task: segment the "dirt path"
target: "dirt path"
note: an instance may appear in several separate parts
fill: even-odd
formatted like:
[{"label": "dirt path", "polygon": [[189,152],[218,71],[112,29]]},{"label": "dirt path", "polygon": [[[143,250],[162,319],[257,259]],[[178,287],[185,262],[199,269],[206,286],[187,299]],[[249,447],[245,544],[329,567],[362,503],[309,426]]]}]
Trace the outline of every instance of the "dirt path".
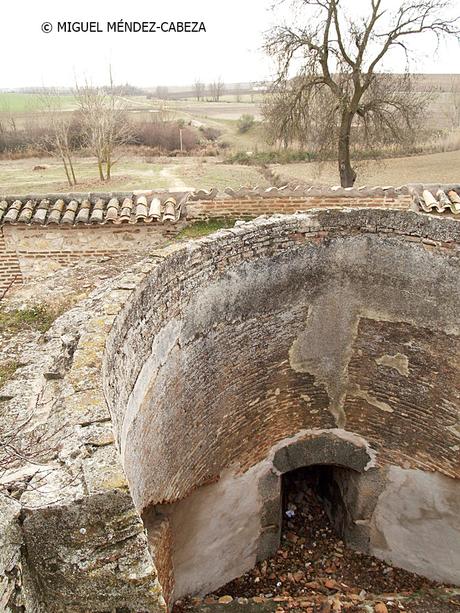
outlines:
[{"label": "dirt path", "polygon": [[163,178],[170,188],[190,188],[191,186],[184,183],[181,178],[178,177],[174,171],[174,167],[167,165],[160,171],[160,176]]}]

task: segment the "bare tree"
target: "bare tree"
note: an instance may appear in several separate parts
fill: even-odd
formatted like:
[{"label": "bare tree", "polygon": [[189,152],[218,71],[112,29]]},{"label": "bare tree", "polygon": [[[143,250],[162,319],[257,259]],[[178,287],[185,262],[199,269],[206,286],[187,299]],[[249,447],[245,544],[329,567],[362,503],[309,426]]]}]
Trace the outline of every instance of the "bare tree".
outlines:
[{"label": "bare tree", "polygon": [[156,97],[161,100],[167,100],[169,97],[169,88],[166,86],[157,86],[156,89]]},{"label": "bare tree", "polygon": [[[354,185],[356,174],[351,162],[352,135],[371,135],[375,147],[382,136],[385,141],[391,133],[397,139],[403,129],[410,132],[414,129],[419,101],[392,86],[388,91],[385,86],[391,83],[391,77],[377,73],[383,59],[396,50],[402,51],[408,63],[410,50],[409,42],[413,35],[432,34],[438,42],[444,35],[459,35],[458,19],[449,15],[451,0],[406,0],[394,11],[385,6],[385,0],[368,0],[368,6],[361,17],[352,21],[347,15],[347,6],[339,0],[297,0],[297,4],[314,11],[306,26],[296,27],[279,26],[271,30],[266,41],[266,51],[278,61],[278,75],[275,87],[275,106],[270,106],[267,118],[273,117],[274,107],[282,114],[275,123],[278,134],[285,134],[288,141],[297,135],[302,124],[306,130],[319,125],[327,126],[336,148],[341,185],[347,187]],[[298,63],[297,78],[292,80],[292,72]],[[409,73],[404,76],[406,88]],[[321,118],[315,116],[319,111]]]},{"label": "bare tree", "polygon": [[460,91],[458,78],[451,78],[449,87],[447,91],[448,95],[448,104],[447,108],[445,112],[446,118],[449,123],[449,128],[456,129],[460,127]]},{"label": "bare tree", "polygon": [[94,87],[87,82],[82,86],[76,85],[76,98],[81,117],[83,132],[87,146],[97,159],[99,177],[102,182],[110,180],[113,166],[120,158],[123,146],[129,143],[132,137],[132,131],[127,115],[127,102],[118,96],[113,82],[111,70],[110,73],[109,87]]},{"label": "bare tree", "polygon": [[238,82],[235,87],[235,102],[239,103],[240,101],[241,103],[241,86]]},{"label": "bare tree", "polygon": [[45,133],[39,136],[37,144],[43,151],[56,157],[61,161],[66,175],[69,186],[74,186],[77,182],[73,160],[72,138],[72,132],[73,114],[62,109],[61,98],[58,91],[52,89],[48,89],[40,93],[39,100],[43,109],[46,128]]},{"label": "bare tree", "polygon": [[205,91],[205,87],[204,83],[201,82],[200,79],[196,79],[193,87],[194,89],[196,99],[199,101],[203,98]]},{"label": "bare tree", "polygon": [[224,83],[221,79],[221,77],[218,78],[218,79],[213,82],[209,84],[208,88],[212,101],[217,102],[219,102],[221,96],[223,95],[225,87]]},{"label": "bare tree", "polygon": [[7,101],[6,96],[0,103],[0,111],[2,119],[0,123],[0,130],[4,131],[8,130],[15,133],[17,130],[16,119],[11,107]]}]

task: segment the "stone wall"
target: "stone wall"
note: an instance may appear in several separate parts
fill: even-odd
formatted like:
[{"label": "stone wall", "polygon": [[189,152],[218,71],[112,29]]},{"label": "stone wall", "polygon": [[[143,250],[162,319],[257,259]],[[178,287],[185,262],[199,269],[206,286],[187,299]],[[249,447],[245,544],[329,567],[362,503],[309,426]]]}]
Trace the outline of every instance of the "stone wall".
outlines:
[{"label": "stone wall", "polygon": [[39,275],[46,274],[75,262],[90,258],[118,255],[135,250],[147,250],[161,245],[175,236],[184,227],[184,221],[174,225],[157,224],[153,225],[134,224],[76,227],[61,226],[57,225],[42,227],[30,225],[3,225],[0,243],[0,289],[6,286],[15,274],[21,282]]},{"label": "stone wall", "polygon": [[199,192],[188,203],[183,217],[177,224],[143,223],[69,225],[53,223],[44,226],[28,223],[3,224],[0,228],[0,291],[9,287],[11,283],[20,283],[84,259],[118,255],[134,250],[142,250],[160,246],[178,234],[187,222],[202,219],[231,217],[239,219],[252,218],[263,214],[288,213],[315,208],[360,206],[371,207],[407,208],[411,201],[406,189],[378,188],[359,193],[357,189],[350,192],[341,189],[339,194],[330,190],[318,191],[315,196],[302,194],[288,195],[279,190],[246,194],[245,190],[229,194],[221,193],[208,199],[205,192]]}]

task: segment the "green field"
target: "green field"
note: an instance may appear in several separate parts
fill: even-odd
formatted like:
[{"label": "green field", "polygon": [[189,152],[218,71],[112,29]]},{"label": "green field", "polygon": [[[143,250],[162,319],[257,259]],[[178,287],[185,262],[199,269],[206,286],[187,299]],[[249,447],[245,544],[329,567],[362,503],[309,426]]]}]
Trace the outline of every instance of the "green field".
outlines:
[{"label": "green field", "polygon": [[[0,93],[0,113],[17,113],[21,114],[39,111],[44,107],[39,95],[31,94],[7,93]],[[75,107],[75,98],[71,95],[60,95],[56,96],[52,96],[52,100],[57,103],[55,105],[63,110],[69,110]]]},{"label": "green field", "polygon": [[[236,102],[236,95],[224,95],[219,102],[192,99],[174,100],[160,100],[143,96],[119,96],[126,105],[132,123],[161,120],[171,121],[181,119],[197,131],[215,127],[221,133],[216,142],[220,146],[219,157],[151,157],[146,147],[129,147],[113,172],[111,183],[101,183],[97,178],[96,164],[84,152],[74,156],[78,183],[74,191],[183,187],[200,188],[268,185],[259,167],[223,164],[222,160],[238,152],[264,153],[273,148],[267,142],[261,115],[262,94],[255,94],[252,103],[250,95],[241,95],[241,101]],[[419,148],[428,154],[386,160],[380,163],[370,162],[357,164],[358,185],[396,185],[412,182],[455,182],[460,180],[460,130],[452,129],[453,98],[456,94],[446,86],[446,91],[438,90],[433,95],[426,125],[434,130],[433,136],[420,138]],[[55,158],[0,159],[0,193],[68,191],[64,171]],[[43,106],[39,95],[18,93],[0,93],[0,119],[14,117],[16,127],[26,127],[33,121],[39,122],[47,116],[39,114]],[[272,166],[273,171],[284,179],[312,184],[334,185],[339,182],[336,162],[326,163],[295,163]],[[257,121],[247,133],[238,133],[237,119],[244,114],[252,114]],[[77,108],[73,95],[59,95],[54,98],[64,112]],[[206,155],[213,155],[217,147],[200,136]],[[45,166],[44,170],[33,170],[35,166]]]}]

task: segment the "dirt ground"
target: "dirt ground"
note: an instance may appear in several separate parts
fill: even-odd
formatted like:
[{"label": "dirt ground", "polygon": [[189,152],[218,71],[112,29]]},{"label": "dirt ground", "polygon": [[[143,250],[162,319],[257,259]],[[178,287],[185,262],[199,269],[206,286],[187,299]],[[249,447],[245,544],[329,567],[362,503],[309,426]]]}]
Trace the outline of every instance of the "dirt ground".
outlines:
[{"label": "dirt ground", "polygon": [[[110,191],[121,190],[183,187],[204,189],[247,186],[270,186],[258,167],[226,164],[216,158],[187,157],[183,158],[152,158],[127,156],[116,165],[112,182],[106,183],[100,182],[96,177],[96,166],[92,158],[76,158],[76,171],[79,182],[73,191]],[[460,183],[460,151],[391,159],[379,163],[370,162],[358,168],[357,186],[366,185],[397,186],[409,183]],[[23,160],[0,160],[0,194],[27,193],[68,192],[69,188],[66,182],[63,170],[55,159],[28,158]],[[287,181],[305,182],[316,185],[338,185],[338,178],[335,163],[295,163],[271,166],[273,171]]]},{"label": "dirt ground", "polygon": [[251,571],[204,598],[187,599],[176,603],[174,613],[184,613],[190,609],[208,610],[218,613],[213,607],[224,608],[231,605],[227,611],[252,610],[255,606],[260,611],[273,610],[277,613],[290,610],[310,613],[363,612],[388,613],[399,611],[414,613],[458,613],[460,609],[460,590],[442,585],[385,563],[371,556],[362,554],[347,548],[333,530],[318,492],[318,477],[307,470],[302,473],[296,471],[285,483],[285,501],[281,545],[275,556],[260,563]]},{"label": "dirt ground", "polygon": [[[388,159],[379,162],[371,161],[356,164],[358,177],[356,183],[357,187],[365,185],[370,186],[398,186],[410,183],[460,183],[460,150],[447,152]],[[324,164],[312,163],[297,163],[285,165],[273,165],[272,169],[277,173],[293,180],[298,179],[314,184],[335,185],[339,183],[336,163],[329,162]]]},{"label": "dirt ground", "polygon": [[[78,183],[71,191],[108,191],[141,189],[184,188],[221,188],[230,187],[237,188],[243,185],[263,185],[268,187],[268,183],[256,167],[222,164],[216,158],[194,157],[178,158],[134,156],[126,156],[115,165],[111,182],[100,182],[97,177],[97,167],[94,158],[82,157],[75,158],[75,167]],[[16,160],[0,160],[0,194],[16,194],[62,192],[69,192],[69,187],[66,181],[64,171],[55,158],[28,158]]]}]

